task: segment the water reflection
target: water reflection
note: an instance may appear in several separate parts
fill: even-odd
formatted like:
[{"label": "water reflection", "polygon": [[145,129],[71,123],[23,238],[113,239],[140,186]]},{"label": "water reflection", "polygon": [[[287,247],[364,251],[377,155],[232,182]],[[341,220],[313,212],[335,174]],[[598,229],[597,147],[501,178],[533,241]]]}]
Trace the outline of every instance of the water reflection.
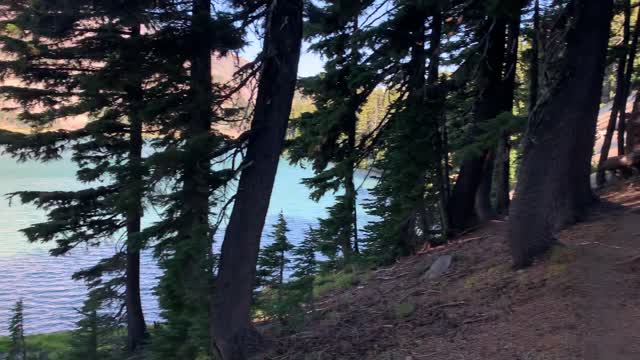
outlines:
[{"label": "water reflection", "polygon": [[[83,283],[71,281],[71,275],[80,269],[93,265],[101,258],[112,255],[116,244],[106,244],[98,248],[75,248],[69,255],[59,258],[53,258],[48,255],[50,244],[29,244],[18,230],[45,220],[44,213],[31,206],[22,206],[15,200],[12,207],[4,194],[22,190],[77,190],[84,187],[74,179],[76,167],[68,158],[47,164],[30,162],[18,164],[11,158],[0,156],[0,244],[0,335],[5,334],[11,308],[18,299],[23,298],[25,307],[26,333],[52,332],[71,329],[78,317],[75,309],[81,307],[86,290]],[[333,196],[326,196],[317,203],[308,199],[308,190],[299,182],[302,178],[311,176],[312,170],[289,166],[286,161],[281,161],[268,215],[266,220],[265,235],[271,231],[271,226],[277,219],[277,214],[282,210],[285,214],[291,230],[289,237],[293,243],[299,242],[310,225],[317,224],[317,218],[325,216],[325,208],[333,202]],[[142,255],[141,288],[146,320],[150,322],[157,321],[159,312],[153,289],[160,273],[149,251]],[[368,197],[367,188],[371,187],[373,180],[366,180],[364,171],[356,177],[356,187],[364,183],[359,194],[361,202]],[[144,219],[144,223],[149,224],[158,219],[156,213],[150,209]],[[360,227],[370,220],[360,205]],[[215,237],[218,247],[222,237],[222,229]],[[263,235],[263,244],[270,241]]]}]

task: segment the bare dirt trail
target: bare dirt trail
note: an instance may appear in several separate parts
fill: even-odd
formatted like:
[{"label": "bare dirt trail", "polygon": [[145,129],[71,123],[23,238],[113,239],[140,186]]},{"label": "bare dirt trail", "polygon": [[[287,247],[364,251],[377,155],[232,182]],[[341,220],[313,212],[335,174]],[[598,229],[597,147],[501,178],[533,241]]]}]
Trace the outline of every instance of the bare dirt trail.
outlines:
[{"label": "bare dirt trail", "polygon": [[575,278],[577,294],[577,309],[578,321],[583,325],[578,346],[583,350],[582,359],[589,360],[636,360],[640,358],[640,187],[636,185],[625,185],[626,189],[622,192],[614,193],[603,198],[609,204],[604,204],[603,221],[607,222],[607,226],[601,227],[595,234],[591,234],[581,242],[579,238],[573,245],[576,249],[576,269]]}]

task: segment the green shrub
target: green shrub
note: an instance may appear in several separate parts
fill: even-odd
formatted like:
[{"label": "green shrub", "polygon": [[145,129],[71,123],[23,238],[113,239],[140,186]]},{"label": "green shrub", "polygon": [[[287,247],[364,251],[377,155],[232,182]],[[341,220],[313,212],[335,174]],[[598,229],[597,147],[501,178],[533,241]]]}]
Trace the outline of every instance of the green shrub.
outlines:
[{"label": "green shrub", "polygon": [[404,318],[409,316],[415,311],[416,307],[416,305],[412,303],[402,303],[395,306],[395,314],[396,318]]},{"label": "green shrub", "polygon": [[356,273],[340,272],[338,273],[326,274],[322,274],[316,277],[316,279],[314,282],[314,286],[313,293],[315,297],[321,296],[331,291],[349,288],[358,284],[359,280]]}]

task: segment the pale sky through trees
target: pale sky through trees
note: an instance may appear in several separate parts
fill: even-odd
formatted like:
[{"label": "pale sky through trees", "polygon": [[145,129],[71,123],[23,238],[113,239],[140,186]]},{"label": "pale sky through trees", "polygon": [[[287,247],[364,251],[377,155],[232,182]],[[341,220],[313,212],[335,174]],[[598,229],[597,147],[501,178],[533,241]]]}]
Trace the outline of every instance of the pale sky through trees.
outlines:
[{"label": "pale sky through trees", "polygon": [[[323,71],[324,61],[320,55],[313,53],[309,51],[309,42],[304,42],[299,66],[298,75],[300,77],[306,77],[316,75]],[[240,53],[240,56],[250,61],[256,58],[262,47],[262,39],[258,39],[255,32],[251,31],[247,39],[249,43]]]},{"label": "pale sky through trees", "polygon": [[[303,43],[298,72],[298,77],[306,77],[316,75],[323,71],[325,61],[321,56],[309,50],[310,41],[304,41]],[[377,0],[371,8],[371,12],[362,14],[361,21],[366,27],[376,25],[387,18],[386,14],[394,8],[391,1],[387,0]],[[257,36],[257,32],[252,29],[248,32],[247,40],[249,44],[239,52],[240,56],[250,61],[254,59],[260,51],[262,47],[262,39]],[[316,5],[321,5],[322,1],[313,0]]]}]

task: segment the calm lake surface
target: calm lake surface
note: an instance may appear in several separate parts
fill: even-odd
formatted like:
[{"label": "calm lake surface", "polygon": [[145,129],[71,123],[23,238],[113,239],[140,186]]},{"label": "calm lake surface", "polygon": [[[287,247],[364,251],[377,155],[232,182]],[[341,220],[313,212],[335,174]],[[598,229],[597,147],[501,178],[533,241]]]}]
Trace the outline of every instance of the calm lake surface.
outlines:
[{"label": "calm lake surface", "polygon": [[[49,256],[50,244],[29,244],[18,230],[45,220],[45,214],[31,206],[25,206],[16,201],[11,205],[4,194],[22,190],[76,190],[84,187],[75,180],[76,165],[67,159],[44,164],[35,162],[19,163],[7,156],[0,155],[0,335],[5,335],[11,308],[18,299],[23,299],[25,306],[25,327],[28,334],[51,332],[73,329],[78,317],[76,310],[81,307],[86,291],[84,283],[71,280],[71,275],[78,270],[95,264],[99,259],[113,254],[118,245],[118,238],[98,248],[77,248],[67,256],[56,258]],[[280,211],[284,212],[290,229],[289,238],[294,244],[299,242],[310,225],[315,225],[319,217],[326,216],[325,208],[333,203],[333,196],[327,195],[317,203],[309,200],[307,188],[300,183],[301,179],[312,175],[312,170],[288,165],[287,161],[281,160],[263,235],[263,244],[270,242],[268,234]],[[148,252],[143,254],[141,273],[143,305],[147,322],[159,321],[159,310],[153,291],[160,273],[152,256]],[[360,186],[359,195],[359,228],[372,219],[363,212],[362,202],[369,198],[368,190],[373,184],[373,180],[367,178],[363,171],[356,178],[356,187]],[[145,216],[144,223],[149,224],[159,217],[151,208]],[[223,234],[217,233],[216,242],[218,248]]]}]

